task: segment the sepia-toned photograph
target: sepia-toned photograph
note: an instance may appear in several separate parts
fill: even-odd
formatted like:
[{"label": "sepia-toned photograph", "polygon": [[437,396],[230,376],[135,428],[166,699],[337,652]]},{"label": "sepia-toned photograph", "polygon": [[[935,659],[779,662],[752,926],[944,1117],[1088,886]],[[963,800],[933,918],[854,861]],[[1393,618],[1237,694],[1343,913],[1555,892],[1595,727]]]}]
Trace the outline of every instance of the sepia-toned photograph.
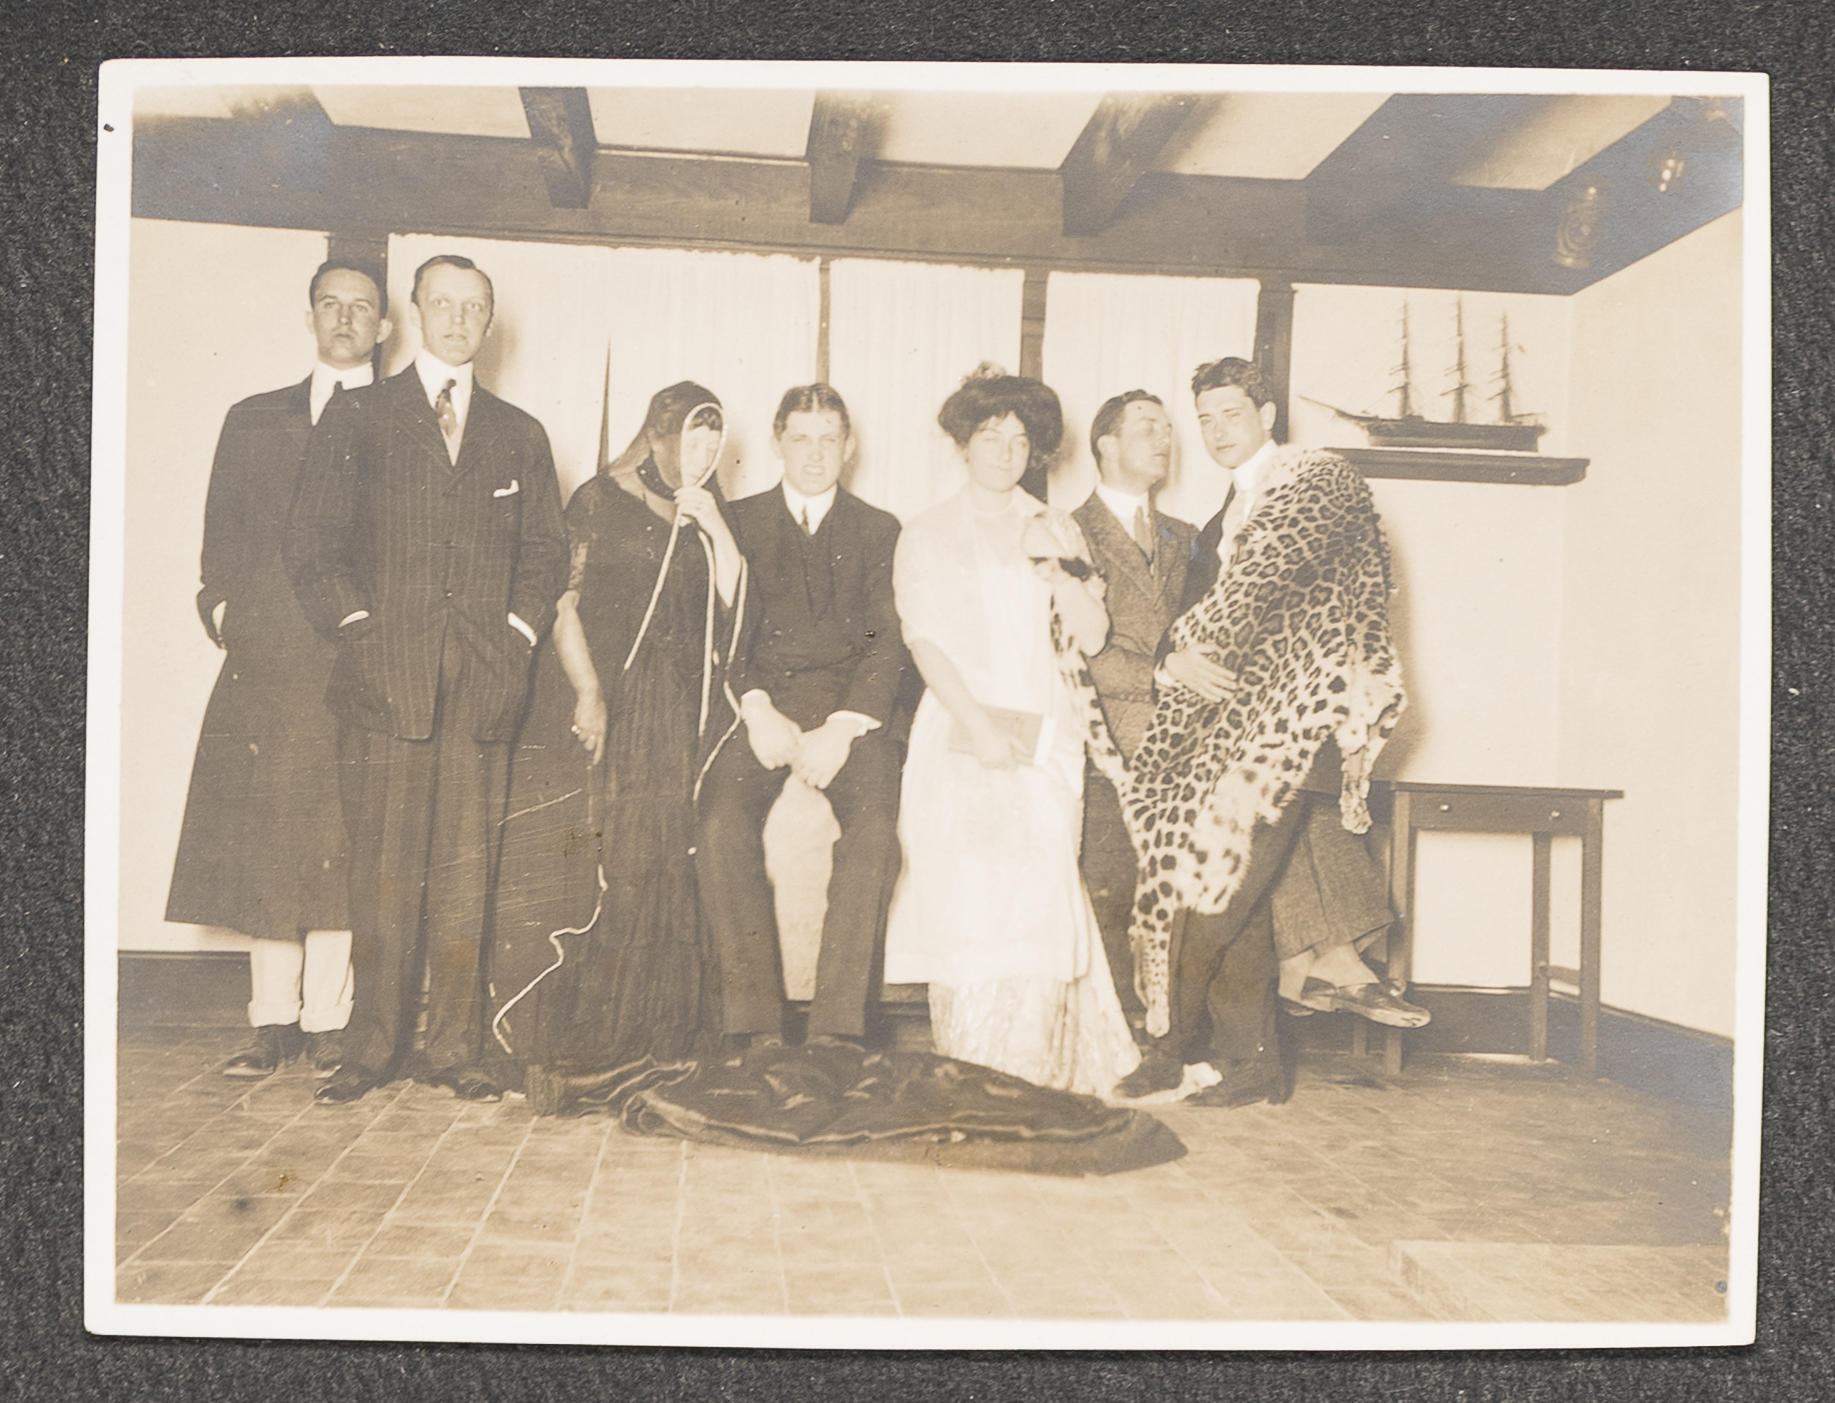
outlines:
[{"label": "sepia-toned photograph", "polygon": [[855,1348],[1314,1349],[1735,1345],[1753,1340],[1765,923],[1769,604],[1767,81],[1754,74],[1449,69],[282,59],[110,62],[101,72],[87,852],[86,1322],[102,1334]]}]

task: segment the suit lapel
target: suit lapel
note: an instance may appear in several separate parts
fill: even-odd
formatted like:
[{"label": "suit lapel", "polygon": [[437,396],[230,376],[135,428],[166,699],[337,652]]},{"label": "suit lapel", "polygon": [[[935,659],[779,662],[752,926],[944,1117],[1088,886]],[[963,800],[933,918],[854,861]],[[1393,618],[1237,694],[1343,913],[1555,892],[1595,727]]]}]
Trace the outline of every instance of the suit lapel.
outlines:
[{"label": "suit lapel", "polygon": [[441,461],[449,461],[445,441],[417,370],[411,365],[388,382],[394,388],[395,412],[413,427],[416,437],[427,451],[437,455]]},{"label": "suit lapel", "polygon": [[1157,594],[1161,615],[1169,621],[1180,612],[1179,606],[1183,598],[1189,566],[1189,542],[1184,554],[1175,549],[1175,537],[1167,528],[1166,518],[1155,507],[1152,511],[1153,528],[1158,545],[1153,570],[1156,580]]},{"label": "suit lapel", "polygon": [[[454,479],[467,475],[479,462],[489,459],[492,445],[498,436],[501,425],[500,402],[474,379],[471,400],[457,460],[453,467]],[[444,451],[443,437],[440,443]]]},{"label": "suit lapel", "polygon": [[1081,514],[1083,527],[1094,551],[1103,564],[1113,586],[1117,575],[1129,581],[1147,597],[1153,597],[1157,591],[1148,563],[1130,534],[1122,526],[1099,496],[1092,494]]}]

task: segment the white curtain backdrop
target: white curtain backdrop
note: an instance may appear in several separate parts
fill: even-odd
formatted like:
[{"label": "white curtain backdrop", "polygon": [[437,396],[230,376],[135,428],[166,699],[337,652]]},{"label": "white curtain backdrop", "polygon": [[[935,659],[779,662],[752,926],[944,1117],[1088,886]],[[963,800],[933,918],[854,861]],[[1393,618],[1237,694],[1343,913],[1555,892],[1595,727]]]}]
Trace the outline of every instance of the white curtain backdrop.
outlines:
[{"label": "white curtain backdrop", "polygon": [[1208,459],[1199,436],[1188,382],[1200,363],[1228,355],[1253,357],[1259,282],[1245,279],[1052,272],[1049,276],[1043,355],[1043,377],[1062,397],[1066,422],[1066,445],[1052,476],[1050,494],[1053,504],[1071,510],[1087,498],[1097,479],[1087,437],[1091,418],[1108,397],[1136,388],[1147,389],[1164,400],[1175,427],[1174,460],[1168,483],[1160,490],[1159,503],[1166,512],[1202,525],[1221,505],[1228,485],[1224,474]]},{"label": "white curtain backdrop", "polygon": [[713,391],[725,406],[728,438],[719,469],[720,486],[730,500],[770,488],[781,472],[770,450],[772,416],[785,389],[815,379],[820,305],[819,267],[816,261],[783,256],[654,249],[606,250],[608,274],[605,326],[609,331],[609,364],[605,368],[609,390],[608,444],[610,453],[620,452],[639,428],[653,392],[679,380],[692,379]]},{"label": "white curtain backdrop", "polygon": [[848,486],[864,499],[907,519],[957,490],[963,471],[935,416],[944,398],[982,361],[992,361],[1013,372],[1018,370],[1023,273],[1016,269],[990,269],[881,260],[836,260],[830,266],[829,379],[849,404],[860,452]]},{"label": "white curtain backdrop", "polygon": [[492,280],[495,294],[494,322],[476,362],[479,379],[489,390],[541,420],[549,437],[564,498],[595,470],[604,412],[606,317],[596,310],[605,306],[606,250],[594,247],[408,234],[390,238],[388,257],[389,304],[395,331],[385,350],[385,368],[390,374],[408,365],[421,346],[409,309],[413,271],[435,253],[456,253],[473,259]]}]

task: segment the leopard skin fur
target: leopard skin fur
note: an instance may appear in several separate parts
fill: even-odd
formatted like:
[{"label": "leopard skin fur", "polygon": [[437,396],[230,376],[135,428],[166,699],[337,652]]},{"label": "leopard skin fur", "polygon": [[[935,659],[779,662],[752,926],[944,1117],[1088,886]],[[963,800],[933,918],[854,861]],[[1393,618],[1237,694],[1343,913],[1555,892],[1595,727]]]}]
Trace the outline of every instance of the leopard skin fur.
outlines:
[{"label": "leopard skin fur", "polygon": [[1140,866],[1130,935],[1149,1034],[1164,1036],[1169,1030],[1169,966],[1173,919],[1179,910],[1220,912],[1242,884],[1255,823],[1274,821],[1293,797],[1326,738],[1334,736],[1345,759],[1341,814],[1346,829],[1361,833],[1371,824],[1366,804],[1369,766],[1392,731],[1405,701],[1388,623],[1389,558],[1368,485],[1344,459],[1328,452],[1282,449],[1214,587],[1171,626],[1170,647],[1208,646],[1237,677],[1237,689],[1215,704],[1177,685],[1160,688],[1149,727],[1119,790]]}]

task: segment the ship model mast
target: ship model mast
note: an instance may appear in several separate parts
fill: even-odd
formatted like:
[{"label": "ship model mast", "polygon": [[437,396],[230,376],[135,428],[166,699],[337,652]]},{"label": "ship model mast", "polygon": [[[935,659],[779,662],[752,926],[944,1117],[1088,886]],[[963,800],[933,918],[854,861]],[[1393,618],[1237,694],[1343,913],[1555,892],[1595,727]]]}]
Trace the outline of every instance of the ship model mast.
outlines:
[{"label": "ship model mast", "polygon": [[1468,422],[1467,411],[1468,372],[1461,297],[1455,304],[1455,361],[1449,371],[1451,383],[1446,395],[1451,401],[1451,417],[1446,420],[1429,419],[1416,408],[1411,356],[1408,304],[1403,302],[1400,329],[1400,360],[1391,371],[1399,377],[1393,388],[1398,410],[1394,417],[1355,413],[1315,400],[1341,417],[1364,426],[1371,446],[1533,452],[1547,427],[1535,417],[1516,413],[1513,408],[1507,315],[1500,319],[1499,391],[1491,397],[1499,408],[1496,422]]}]

